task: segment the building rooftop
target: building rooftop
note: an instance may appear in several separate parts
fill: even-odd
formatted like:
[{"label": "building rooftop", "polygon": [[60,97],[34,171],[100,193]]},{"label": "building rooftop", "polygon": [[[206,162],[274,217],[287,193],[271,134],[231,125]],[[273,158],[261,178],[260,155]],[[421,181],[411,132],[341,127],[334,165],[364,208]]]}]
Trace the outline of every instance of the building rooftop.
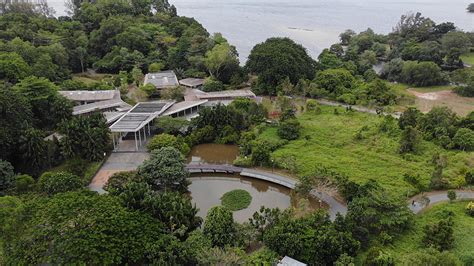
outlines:
[{"label": "building rooftop", "polygon": [[171,115],[188,109],[193,107],[200,106],[208,102],[208,100],[199,100],[197,101],[185,101],[179,102],[170,107],[167,111],[163,113],[163,116]]},{"label": "building rooftop", "polygon": [[173,105],[176,102],[160,101],[150,102],[138,103],[131,109],[113,124],[109,127],[112,132],[136,132],[141,129],[147,124],[154,119],[160,115]]},{"label": "building rooftop", "polygon": [[120,99],[111,99],[113,100],[109,100],[94,102],[89,104],[74,106],[73,109],[73,115],[79,115],[89,113],[106,109],[115,108],[117,108],[123,110],[125,109],[128,110],[132,107],[130,105],[124,102]]},{"label": "building rooftop", "polygon": [[199,93],[195,95],[197,98],[202,99],[209,99],[211,100],[217,98],[231,98],[246,97],[255,98],[256,96],[252,91],[248,89],[243,89],[245,90],[229,90],[213,92],[204,93],[204,94]]},{"label": "building rooftop", "polygon": [[93,91],[89,91],[81,90],[79,91],[58,91],[61,95],[72,101],[102,101],[109,100],[113,99],[118,91],[114,90]]},{"label": "building rooftop", "polygon": [[191,78],[187,78],[179,81],[180,84],[184,86],[193,88],[194,87],[198,87],[203,85],[204,83],[204,79]]},{"label": "building rooftop", "polygon": [[290,257],[286,256],[278,262],[277,266],[306,266],[307,264],[300,262]]},{"label": "building rooftop", "polygon": [[178,80],[174,71],[162,71],[164,72],[150,73],[149,73],[145,75],[144,84],[151,84],[155,86],[155,87],[159,89],[173,87],[179,86],[179,84]]}]

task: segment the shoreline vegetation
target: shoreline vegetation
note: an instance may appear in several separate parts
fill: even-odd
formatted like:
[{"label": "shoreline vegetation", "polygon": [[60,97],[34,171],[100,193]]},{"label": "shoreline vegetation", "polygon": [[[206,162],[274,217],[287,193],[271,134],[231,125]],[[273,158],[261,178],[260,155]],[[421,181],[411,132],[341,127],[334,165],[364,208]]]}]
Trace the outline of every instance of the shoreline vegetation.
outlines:
[{"label": "shoreline vegetation", "polygon": [[[419,13],[404,14],[390,34],[379,34],[370,29],[357,33],[349,29],[340,34],[340,41],[327,48],[316,58],[312,58],[304,47],[288,38],[269,38],[252,49],[245,66],[241,66],[236,48],[219,33],[210,34],[196,19],[179,16],[175,7],[166,0],[142,0],[126,1],[99,0],[91,2],[71,1],[69,17],[54,18],[45,1],[0,4],[0,207],[0,264],[91,264],[270,265],[287,256],[308,264],[318,262],[330,265],[433,265],[441,261],[443,265],[471,264],[474,260],[472,230],[472,203],[458,201],[455,189],[474,186],[474,69],[469,67],[474,47],[474,33],[461,31],[451,22],[435,22]],[[145,74],[172,70],[178,79],[194,78],[203,79],[202,91],[210,92],[250,88],[262,101],[238,97],[226,105],[216,102],[212,108],[202,108],[190,122],[182,118],[158,117],[150,131],[154,135],[147,146],[149,157],[134,170],[112,174],[104,189],[109,193],[101,195],[87,188],[86,184],[112,150],[109,126],[103,114],[73,115],[74,103],[60,94],[59,90],[80,91],[116,90],[124,101],[132,105],[141,101],[183,101],[186,89],[181,86],[160,89],[144,81]],[[194,146],[205,143],[239,145],[239,155],[233,164],[245,167],[260,167],[289,173],[300,181],[293,192],[300,200],[297,205],[284,210],[261,207],[246,223],[235,223],[232,211],[246,208],[253,200],[247,191],[231,191],[222,197],[222,206],[211,207],[204,220],[187,194],[189,183],[185,157]],[[299,212],[316,189],[330,195],[340,195],[347,203],[347,213],[331,219],[326,210]],[[436,205],[417,216],[407,204],[407,198],[415,194],[447,189],[450,202]],[[445,106],[433,106],[421,113],[420,97],[438,97],[445,91],[463,101],[443,101]],[[326,106],[319,103],[327,100],[345,107]],[[467,112],[457,115],[457,106]]]}]

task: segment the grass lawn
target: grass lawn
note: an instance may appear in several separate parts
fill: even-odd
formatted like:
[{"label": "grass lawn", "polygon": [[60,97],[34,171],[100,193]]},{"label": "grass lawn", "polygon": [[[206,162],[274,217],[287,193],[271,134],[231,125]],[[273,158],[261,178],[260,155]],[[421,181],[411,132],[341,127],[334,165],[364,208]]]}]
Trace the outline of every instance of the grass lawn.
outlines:
[{"label": "grass lawn", "polygon": [[461,58],[462,59],[464,63],[471,65],[474,65],[474,52],[470,52],[472,53],[468,53],[461,55],[460,59]]},{"label": "grass lawn", "polygon": [[246,191],[241,189],[236,189],[238,190],[233,190],[226,193],[221,197],[221,203],[223,206],[228,208],[229,210],[234,211],[241,210],[246,208],[250,205],[252,198],[250,194]]},{"label": "grass lawn", "polygon": [[[443,174],[454,184],[456,179],[460,179],[462,169],[474,165],[474,154],[457,151],[447,151],[429,142],[423,142],[421,154],[401,156],[398,152],[400,131],[395,132],[393,136],[379,132],[378,128],[383,119],[378,116],[359,112],[345,113],[344,109],[340,108],[339,115],[334,115],[334,107],[322,106],[322,114],[312,114],[306,113],[298,117],[303,127],[302,133],[300,138],[287,144],[275,151],[272,155],[276,164],[282,166],[290,158],[295,158],[297,175],[315,175],[321,167],[347,176],[354,181],[361,183],[373,178],[390,191],[399,195],[416,194],[416,190],[402,179],[404,174],[420,175],[424,183],[428,185],[433,169],[431,162],[432,155],[437,151],[448,156],[448,165]],[[266,128],[257,138],[274,142],[279,140],[276,128]],[[361,134],[363,139],[356,139],[355,134],[364,127],[366,130]]]},{"label": "grass lawn", "polygon": [[436,222],[446,216],[445,215],[446,211],[452,211],[454,214],[454,246],[450,251],[463,262],[470,258],[474,259],[474,218],[467,215],[464,210],[468,202],[466,201],[459,201],[461,202],[446,203],[442,203],[434,206],[430,209],[415,217],[415,221],[413,227],[402,236],[395,240],[395,242],[385,249],[396,259],[396,264],[400,263],[401,259],[406,255],[423,249],[422,243],[423,231],[423,227]]}]

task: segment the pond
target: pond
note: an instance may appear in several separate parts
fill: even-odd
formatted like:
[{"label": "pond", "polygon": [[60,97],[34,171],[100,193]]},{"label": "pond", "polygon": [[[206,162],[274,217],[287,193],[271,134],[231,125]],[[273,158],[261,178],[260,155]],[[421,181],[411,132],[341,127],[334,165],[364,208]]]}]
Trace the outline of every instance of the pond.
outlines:
[{"label": "pond", "polygon": [[232,145],[216,144],[210,143],[212,144],[205,144],[197,145],[192,148],[190,153],[187,159],[187,163],[196,163],[219,164],[232,164],[237,157],[239,153],[239,147],[236,145]]},{"label": "pond", "polygon": [[[270,208],[276,208],[285,209],[291,206],[295,208],[298,203],[294,196],[291,195],[291,190],[285,187],[265,181],[238,176],[218,174],[218,175],[204,174],[200,176],[194,176],[189,179],[192,182],[188,189],[192,198],[192,202],[200,209],[198,216],[205,218],[208,210],[214,206],[221,205],[220,197],[227,192],[237,189],[241,189],[245,190],[251,194],[252,200],[248,208],[234,212],[234,220],[240,223],[245,222],[257,211],[263,206]],[[325,208],[327,207],[324,203],[320,203],[316,197],[309,200],[309,209],[317,209],[321,207]]]}]

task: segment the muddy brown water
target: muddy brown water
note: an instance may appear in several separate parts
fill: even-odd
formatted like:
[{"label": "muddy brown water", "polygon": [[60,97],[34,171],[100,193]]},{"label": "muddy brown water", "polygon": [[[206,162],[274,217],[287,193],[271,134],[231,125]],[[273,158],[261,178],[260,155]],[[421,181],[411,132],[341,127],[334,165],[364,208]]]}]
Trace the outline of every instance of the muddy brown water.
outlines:
[{"label": "muddy brown water", "polygon": [[200,144],[202,145],[197,145],[193,147],[187,159],[187,163],[196,163],[219,164],[232,164],[237,157],[239,153],[239,147],[236,145],[212,144]]},{"label": "muddy brown water", "polygon": [[[240,223],[245,222],[252,217],[253,213],[259,210],[261,206],[272,208],[279,208],[282,210],[291,207],[297,207],[298,201],[288,188],[266,181],[234,175],[212,174],[202,174],[199,176],[193,175],[189,180],[192,182],[188,188],[193,202],[199,209],[198,216],[205,218],[208,211],[212,207],[221,205],[221,197],[227,192],[237,189],[242,189],[250,193],[252,200],[248,208],[234,212],[233,215],[235,221]],[[308,210],[313,210],[327,207],[323,201],[321,204],[317,198],[309,198]]]}]

